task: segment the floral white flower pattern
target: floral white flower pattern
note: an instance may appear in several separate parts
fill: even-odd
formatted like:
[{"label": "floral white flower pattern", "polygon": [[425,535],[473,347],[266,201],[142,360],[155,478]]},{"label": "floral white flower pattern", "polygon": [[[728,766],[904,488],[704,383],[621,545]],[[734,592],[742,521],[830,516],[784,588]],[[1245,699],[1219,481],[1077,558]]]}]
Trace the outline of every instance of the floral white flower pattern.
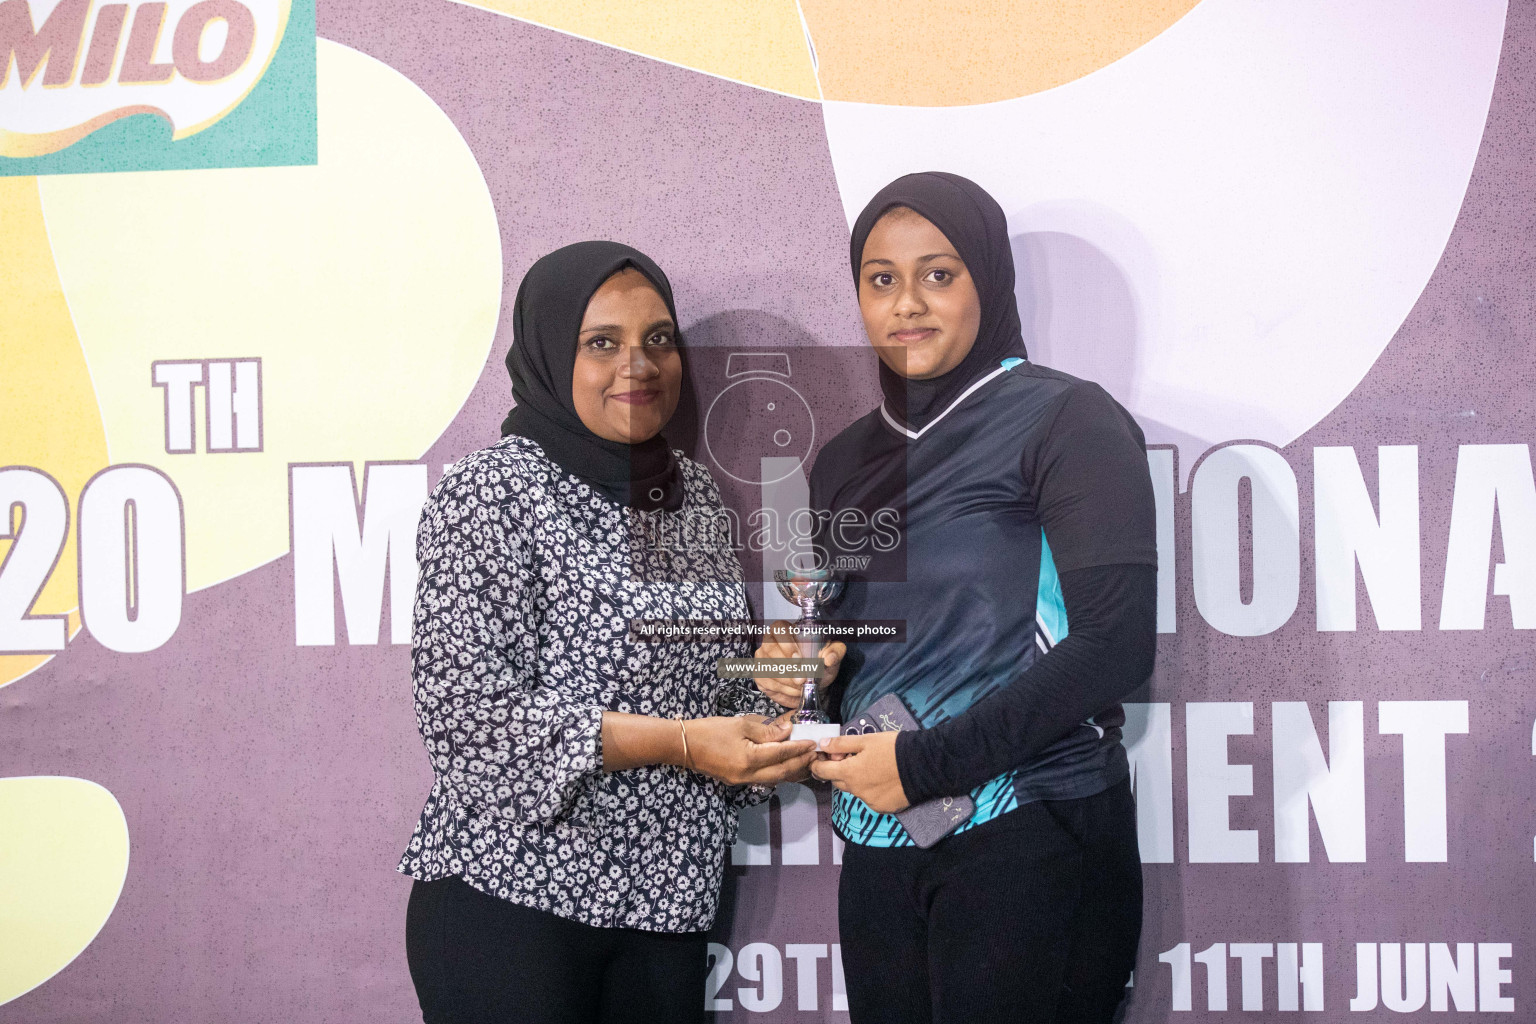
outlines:
[{"label": "floral white flower pattern", "polygon": [[594,926],[681,932],[708,929],[715,916],[726,848],[735,838],[738,808],[768,795],[761,787],[736,789],[669,765],[603,772],[600,725],[605,709],[670,718],[781,710],[749,684],[722,681],[716,675],[716,659],[750,654],[750,642],[642,642],[630,637],[631,619],[744,619],[748,616],[741,567],[730,545],[691,543],[682,551],[649,544],[644,516],[694,515],[721,507],[719,491],[705,468],[678,453],[685,479],[685,503],[678,513],[640,513],[614,503],[549,460],[536,443],[514,435],[463,459],[444,475],[423,509],[416,541],[420,573],[414,613],[412,673],[416,715],[436,779],[398,870],[422,881],[457,875],[485,893]]}]

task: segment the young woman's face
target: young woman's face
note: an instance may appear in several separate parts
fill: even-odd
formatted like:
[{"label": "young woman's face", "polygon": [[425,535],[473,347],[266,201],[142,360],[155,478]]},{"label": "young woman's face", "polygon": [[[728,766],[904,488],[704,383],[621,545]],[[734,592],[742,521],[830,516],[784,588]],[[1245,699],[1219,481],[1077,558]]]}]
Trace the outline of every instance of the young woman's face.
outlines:
[{"label": "young woman's face", "polygon": [[924,379],[939,376],[957,367],[973,347],[979,330],[981,314],[980,301],[973,279],[951,243],[935,225],[909,208],[896,207],[878,220],[865,241],[859,280],[859,303],[867,335],[883,363],[907,378]]},{"label": "young woman's face", "polygon": [[678,403],[683,367],[677,344],[677,328],[661,296],[642,273],[628,267],[608,279],[589,300],[578,337],[572,384],[572,402],[584,426],[606,440],[635,444],[656,436],[672,416]]}]

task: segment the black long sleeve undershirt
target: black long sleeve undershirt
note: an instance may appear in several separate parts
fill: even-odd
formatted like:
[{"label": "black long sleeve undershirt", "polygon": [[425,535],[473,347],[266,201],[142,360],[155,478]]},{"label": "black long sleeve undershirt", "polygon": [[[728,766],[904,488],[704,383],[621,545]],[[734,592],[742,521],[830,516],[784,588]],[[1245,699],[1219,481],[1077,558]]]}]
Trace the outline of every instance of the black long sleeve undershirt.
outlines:
[{"label": "black long sleeve undershirt", "polygon": [[1156,649],[1156,568],[1148,564],[1119,564],[1064,570],[1059,574],[1070,633],[1015,680],[951,720],[925,730],[898,734],[896,745],[898,771],[908,800],[915,804],[937,796],[961,794],[1006,771],[1028,763],[1057,741],[1124,698],[1151,675]]}]

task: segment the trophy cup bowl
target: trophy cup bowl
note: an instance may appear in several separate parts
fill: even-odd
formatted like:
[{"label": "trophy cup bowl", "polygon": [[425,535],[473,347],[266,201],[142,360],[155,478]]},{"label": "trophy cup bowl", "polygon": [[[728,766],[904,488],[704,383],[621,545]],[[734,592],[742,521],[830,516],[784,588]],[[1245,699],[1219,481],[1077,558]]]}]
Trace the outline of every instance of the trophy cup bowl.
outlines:
[{"label": "trophy cup bowl", "polygon": [[[816,658],[826,643],[817,619],[822,607],[834,600],[841,591],[843,583],[827,569],[783,569],[774,571],[774,580],[780,594],[800,609],[800,617],[791,627],[795,635],[799,656],[803,658]],[[821,748],[826,740],[839,734],[839,728],[821,708],[816,678],[802,679],[802,703],[793,718],[792,740],[814,739]]]}]

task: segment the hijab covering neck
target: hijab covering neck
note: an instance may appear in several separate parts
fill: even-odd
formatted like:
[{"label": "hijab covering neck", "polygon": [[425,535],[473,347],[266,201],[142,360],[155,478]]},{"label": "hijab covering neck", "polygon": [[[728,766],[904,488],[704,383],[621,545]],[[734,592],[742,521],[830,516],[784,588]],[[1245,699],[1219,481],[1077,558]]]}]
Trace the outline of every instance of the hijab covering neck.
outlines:
[{"label": "hijab covering neck", "polygon": [[615,502],[643,511],[675,511],[683,505],[684,491],[682,472],[668,444],[660,435],[634,445],[605,439],[591,431],[579,418],[571,396],[580,327],[592,295],[614,274],[629,267],[639,271],[656,288],[675,324],[677,317],[668,278],[651,259],[627,245],[595,239],[568,245],[537,260],[520,282],[513,311],[513,344],[506,358],[515,404],[502,424],[501,435],[518,434],[536,442],[551,460]]},{"label": "hijab covering neck", "polygon": [[878,219],[894,207],[908,207],[935,225],[955,248],[975,284],[982,310],[976,342],[959,365],[939,377],[922,380],[905,378],[880,362],[879,377],[887,411],[910,428],[919,429],[950,406],[968,386],[1010,357],[1028,358],[1014,295],[1015,273],[1006,217],[992,195],[970,180],[948,172],[920,172],[900,177],[880,190],[861,212],[852,229],[850,256],[856,287],[860,280],[865,242]]}]

